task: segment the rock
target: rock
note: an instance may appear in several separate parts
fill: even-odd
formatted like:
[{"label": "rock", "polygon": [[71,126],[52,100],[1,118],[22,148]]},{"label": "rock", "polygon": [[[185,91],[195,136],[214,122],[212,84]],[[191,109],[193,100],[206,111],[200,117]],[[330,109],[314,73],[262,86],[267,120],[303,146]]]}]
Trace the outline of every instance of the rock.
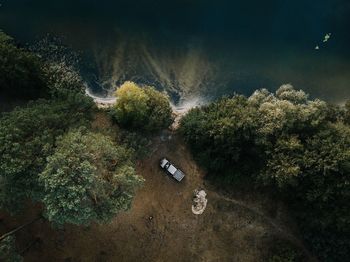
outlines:
[{"label": "rock", "polygon": [[192,212],[194,214],[198,215],[203,213],[207,205],[206,192],[203,190],[195,190],[194,193],[195,195],[193,199]]}]

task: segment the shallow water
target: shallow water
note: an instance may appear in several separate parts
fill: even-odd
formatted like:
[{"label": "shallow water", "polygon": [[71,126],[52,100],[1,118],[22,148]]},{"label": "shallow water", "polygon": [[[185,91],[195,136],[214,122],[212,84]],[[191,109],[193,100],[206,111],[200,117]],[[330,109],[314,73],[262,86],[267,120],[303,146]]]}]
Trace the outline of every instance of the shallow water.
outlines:
[{"label": "shallow water", "polygon": [[[144,84],[151,84],[168,91],[175,103],[210,99],[235,92],[249,94],[255,89],[264,87],[273,90],[283,83],[292,83],[295,87],[304,89],[313,97],[317,96],[332,102],[340,103],[350,98],[350,34],[350,2],[346,0],[321,0],[317,1],[305,0],[243,1],[175,0],[171,1],[129,0],[114,1],[110,0],[69,0],[52,1],[42,0],[0,0],[0,28],[23,42],[34,42],[49,33],[63,38],[65,43],[93,58],[99,85],[91,91],[98,95],[103,88],[111,92],[125,80],[132,80]],[[322,42],[326,33],[332,33],[328,42]]]}]

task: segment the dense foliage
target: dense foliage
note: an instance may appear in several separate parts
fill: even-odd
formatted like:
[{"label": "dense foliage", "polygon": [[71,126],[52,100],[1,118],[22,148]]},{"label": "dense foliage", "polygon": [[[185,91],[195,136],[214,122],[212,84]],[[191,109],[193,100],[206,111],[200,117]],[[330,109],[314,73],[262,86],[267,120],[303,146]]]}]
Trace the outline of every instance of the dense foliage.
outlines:
[{"label": "dense foliage", "polygon": [[273,94],[265,90],[258,90],[251,97],[235,96],[231,98],[225,98],[202,108],[193,109],[181,121],[181,131],[185,139],[191,147],[196,157],[208,170],[211,175],[222,181],[234,181],[243,177],[255,181],[257,185],[267,185],[275,187],[291,206],[305,236],[318,255],[326,261],[342,261],[350,255],[349,239],[350,229],[350,164],[350,127],[347,123],[347,112],[337,107],[331,106],[320,100],[309,100],[305,92],[295,90],[289,85],[284,85]]},{"label": "dense foliage", "polygon": [[[236,177],[246,174],[254,173],[260,161],[260,156],[259,147],[253,147],[256,136],[255,132],[257,125],[254,108],[250,107],[246,98],[242,96],[237,96],[232,99],[225,98],[216,103],[214,103],[202,108],[196,108],[192,110],[182,119],[180,130],[186,141],[191,147],[195,153],[196,158],[200,161],[202,165],[215,174],[222,174],[222,177],[229,177],[224,174],[228,172]],[[254,162],[254,166],[251,165],[250,161]]]},{"label": "dense foliage", "polygon": [[51,63],[47,62],[43,68],[45,76],[46,83],[49,89],[49,91],[52,96],[56,96],[60,94],[63,90],[67,90],[80,93],[85,93],[85,88],[84,83],[81,77],[77,71],[72,67],[63,62],[59,63]]},{"label": "dense foliage", "polygon": [[349,124],[350,126],[350,101],[348,101],[345,106],[346,109],[344,119],[345,123]]},{"label": "dense foliage", "polygon": [[19,262],[23,261],[23,259],[18,253],[16,249],[15,242],[15,237],[11,235],[4,238],[4,239],[0,241],[0,261],[7,262]]},{"label": "dense foliage", "polygon": [[[58,225],[69,223],[80,225],[86,225],[92,222],[107,222],[119,212],[129,209],[136,190],[143,182],[142,178],[136,175],[133,163],[135,159],[134,153],[145,143],[138,144],[135,149],[118,145],[109,136],[88,132],[96,107],[92,99],[85,95],[85,85],[81,76],[73,65],[62,58],[60,49],[41,46],[36,54],[16,46],[10,37],[0,32],[0,99],[4,93],[7,97],[1,103],[12,102],[26,104],[0,116],[0,209],[14,213],[22,209],[26,200],[39,201],[47,219]],[[14,236],[10,235],[0,242],[0,261],[21,261],[22,259],[16,252]],[[162,114],[157,111],[164,101],[159,96],[147,98],[148,114],[155,119],[161,121]],[[135,136],[131,135],[127,141],[134,143]],[[153,90],[141,91],[152,96]],[[28,102],[28,100],[43,97],[46,98]],[[0,107],[9,110],[13,104],[9,107]]]},{"label": "dense foliage", "polygon": [[127,210],[130,208],[132,199],[136,188],[142,184],[143,179],[136,175],[130,159],[130,153],[126,148],[114,144],[109,137],[100,134],[78,131],[69,132],[58,141],[56,150],[53,155],[48,158],[48,162],[44,170],[40,175],[40,181],[44,187],[44,195],[43,202],[46,208],[46,214],[49,220],[59,224],[71,223],[79,225],[82,224],[88,224],[93,221],[102,222],[108,221],[115,216],[118,211]]},{"label": "dense foliage", "polygon": [[56,137],[65,133],[69,128],[76,127],[87,124],[93,104],[91,99],[83,95],[76,93],[61,93],[61,96],[54,100],[39,100],[34,102],[30,102],[26,107],[18,108],[9,113],[5,113],[0,119],[0,185],[1,189],[0,194],[0,201],[1,207],[11,211],[16,211],[22,204],[22,200],[26,198],[40,199],[41,191],[37,181],[38,175],[46,165],[46,158],[53,153]]},{"label": "dense foliage", "polygon": [[132,82],[125,82],[116,92],[117,101],[114,109],[112,113],[118,123],[125,127],[134,128],[139,128],[149,132],[156,131],[169,127],[173,120],[172,115],[172,110],[167,96],[151,87],[140,87],[136,84]]},{"label": "dense foliage", "polygon": [[268,251],[268,257],[263,261],[272,262],[301,262],[306,261],[306,259],[303,255],[299,250],[300,249],[296,247],[291,243],[285,240],[281,239],[273,239],[274,243],[271,243],[271,246]]},{"label": "dense foliage", "polygon": [[[14,88],[14,92],[27,87],[33,92],[33,98],[42,96],[38,80],[44,87],[48,99],[29,102],[26,106],[16,108],[12,111],[1,116],[0,123],[0,207],[11,212],[16,212],[22,207],[24,200],[29,199],[42,202],[49,220],[61,225],[66,223],[81,224],[87,224],[93,221],[103,222],[108,220],[121,210],[125,210],[129,208],[136,188],[142,183],[142,179],[135,175],[135,171],[132,164],[133,157],[130,150],[114,144],[109,137],[93,133],[70,130],[89,126],[95,106],[91,98],[85,95],[85,87],[82,79],[73,66],[69,65],[63,60],[51,59],[55,55],[61,53],[41,45],[40,53],[51,53],[39,60],[37,56],[30,52],[15,46],[11,38],[1,32],[0,37],[0,52],[3,62],[0,66],[2,90],[8,94],[12,94],[8,89]],[[158,105],[155,98],[147,98],[148,105],[152,107],[148,112],[154,117]],[[38,81],[31,82],[26,80],[36,77]],[[153,90],[147,90],[152,94]]]},{"label": "dense foliage", "polygon": [[145,134],[141,132],[133,132],[122,130],[118,133],[120,133],[120,142],[122,143],[131,150],[133,151],[133,154],[136,159],[142,159],[148,156],[149,156],[151,150],[150,146],[152,145],[151,139],[147,136],[143,135]]},{"label": "dense foliage", "polygon": [[42,97],[47,95],[47,90],[41,63],[38,57],[32,53],[22,48],[17,47],[14,43],[12,38],[0,31],[0,95],[10,97],[33,98]]}]

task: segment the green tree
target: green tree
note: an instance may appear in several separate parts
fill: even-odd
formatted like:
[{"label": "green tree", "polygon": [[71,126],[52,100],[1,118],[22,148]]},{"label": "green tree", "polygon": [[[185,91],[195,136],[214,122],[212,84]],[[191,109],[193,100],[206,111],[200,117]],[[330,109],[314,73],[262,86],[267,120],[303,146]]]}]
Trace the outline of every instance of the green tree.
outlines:
[{"label": "green tree", "polygon": [[348,101],[347,101],[345,105],[345,109],[344,122],[349,125],[350,125],[350,100]]},{"label": "green tree", "polygon": [[146,131],[157,131],[167,127],[173,122],[172,114],[172,110],[167,96],[151,87],[146,87],[142,88],[132,82],[125,82],[116,92],[117,101],[112,113],[118,123],[125,127],[136,128],[140,128]]},{"label": "green tree", "polygon": [[123,147],[114,144],[109,137],[103,135],[80,131],[71,131],[59,140],[54,154],[48,158],[48,162],[44,170],[40,175],[40,181],[43,185],[44,191],[44,195],[43,202],[45,206],[47,218],[57,224],[62,225],[66,223],[81,225],[85,225],[95,221],[98,222],[106,222],[113,218],[118,212],[129,209],[136,189],[142,184],[143,179],[135,174],[135,171],[130,160],[131,156],[129,151]]},{"label": "green tree", "polygon": [[90,112],[94,105],[91,99],[83,95],[75,93],[62,93],[60,97],[52,101],[42,100],[31,102],[26,106],[22,108],[17,108],[9,113],[5,113],[0,119],[0,206],[14,212],[22,206],[22,201],[26,198],[31,198],[38,201],[41,197],[41,189],[37,182],[38,174],[42,171],[46,164],[46,158],[53,153],[55,145],[56,137],[62,135],[70,128],[88,124],[90,117]]},{"label": "green tree", "polygon": [[57,96],[61,92],[70,91],[72,92],[85,93],[85,86],[82,78],[78,72],[72,67],[63,62],[59,63],[48,62],[43,65],[43,70],[45,74],[45,80],[48,87],[52,96]]},{"label": "green tree", "polygon": [[147,112],[148,108],[147,103],[149,98],[141,88],[132,82],[126,82],[119,88],[118,88],[115,94],[117,98],[117,102],[115,107],[113,113],[116,119],[120,124],[124,126],[137,127],[143,124],[147,117]]},{"label": "green tree", "polygon": [[[327,261],[344,261],[350,254],[349,240],[350,230],[350,166],[350,127],[342,121],[343,109],[328,104],[318,99],[312,100],[301,90],[296,90],[290,85],[283,85],[275,93],[271,93],[264,89],[258,90],[248,98],[237,96],[222,99],[204,107],[191,110],[182,120],[180,130],[185,140],[190,146],[196,158],[213,174],[222,181],[235,180],[243,176],[253,178],[256,184],[262,186],[266,185],[275,189],[289,204],[300,225],[304,235],[317,255]],[[347,124],[346,110],[344,119]]]},{"label": "green tree", "polygon": [[163,93],[156,90],[152,87],[147,86],[143,88],[143,92],[144,91],[148,98],[147,104],[148,108],[147,113],[147,119],[145,125],[145,129],[151,131],[155,131],[163,129],[168,127],[172,124],[173,120],[172,113],[172,109],[169,102],[169,97]]},{"label": "green tree", "polygon": [[258,130],[259,138],[271,141],[273,142],[282,135],[287,134],[296,134],[307,135],[317,130],[326,123],[330,113],[328,105],[323,101],[317,99],[313,100],[308,100],[308,96],[301,90],[297,91],[290,85],[283,85],[277,90],[275,94],[270,93],[266,90],[257,90],[253,95],[248,98],[249,103],[257,109],[256,118],[258,122]]},{"label": "green tree", "polygon": [[[256,109],[248,103],[247,98],[240,96],[236,96],[232,98],[225,98],[201,108],[197,108],[190,111],[181,121],[180,126],[180,130],[185,140],[190,146],[196,157],[208,170],[211,173],[221,177],[221,179],[230,180],[242,176],[251,176],[256,172],[263,159],[259,152],[260,150],[258,146],[253,146],[256,139],[257,121],[257,116]],[[255,163],[253,167],[251,161]]]},{"label": "green tree", "polygon": [[348,211],[350,208],[350,127],[339,123],[329,125],[323,130],[308,138],[304,145],[303,160],[300,166],[302,174],[299,179],[297,186],[288,191],[293,192],[294,197],[290,199],[291,205],[297,211],[295,214],[301,224],[303,231],[309,242],[320,257],[326,261],[344,261],[350,254],[349,240],[350,230],[350,215]]},{"label": "green tree", "polygon": [[[195,154],[210,171],[223,175],[227,173],[249,176],[253,174],[258,175],[261,168],[267,165],[274,166],[272,155],[277,150],[275,162],[285,163],[284,169],[298,173],[298,168],[289,160],[286,144],[295,147],[298,139],[303,140],[308,136],[316,132],[327,123],[331,117],[329,107],[325,102],[318,100],[308,100],[305,92],[295,90],[289,85],[284,85],[273,94],[264,89],[256,91],[253,95],[248,98],[237,95],[231,98],[224,98],[203,107],[191,110],[181,121],[180,131],[186,141],[191,147]],[[282,174],[274,174],[274,176],[282,178]],[[285,159],[281,158],[283,152],[285,152]],[[255,162],[254,167],[249,163]],[[284,146],[286,149],[279,148]]]},{"label": "green tree", "polygon": [[0,94],[5,97],[34,98],[47,96],[48,92],[44,79],[44,75],[39,58],[32,53],[22,48],[17,47],[14,43],[13,39],[0,31]]},{"label": "green tree", "polygon": [[12,236],[9,236],[0,241],[0,260],[6,262],[19,262],[23,261],[23,259],[18,253],[16,249],[15,242],[15,237],[11,235]]},{"label": "green tree", "polygon": [[268,151],[268,155],[265,167],[261,170],[261,178],[264,180],[265,184],[272,184],[276,185],[281,188],[289,186],[295,186],[297,183],[299,177],[302,173],[303,155],[305,150],[303,145],[298,136],[288,136],[279,138],[273,146],[273,148]]}]

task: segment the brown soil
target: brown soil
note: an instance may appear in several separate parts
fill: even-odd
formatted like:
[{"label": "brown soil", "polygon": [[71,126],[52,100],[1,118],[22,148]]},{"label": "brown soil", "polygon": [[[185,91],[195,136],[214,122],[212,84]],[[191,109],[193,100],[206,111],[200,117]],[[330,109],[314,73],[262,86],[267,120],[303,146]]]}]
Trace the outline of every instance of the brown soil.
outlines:
[{"label": "brown soil", "polygon": [[[40,221],[21,231],[16,233],[18,246],[21,251],[29,247],[24,253],[25,261],[134,261],[151,262],[176,261],[211,261],[215,262],[236,261],[262,261],[273,238],[288,240],[302,248],[302,244],[292,233],[282,205],[276,202],[272,203],[258,194],[237,196],[233,199],[218,193],[207,183],[203,179],[204,173],[196,164],[181,140],[175,137],[165,141],[157,140],[154,144],[154,149],[148,158],[138,163],[136,171],[146,179],[144,187],[138,191],[130,211],[118,215],[111,223],[103,225],[94,224],[87,228],[68,226],[64,229],[53,229],[47,221]],[[172,179],[159,168],[159,160],[164,156],[168,157],[174,164],[182,169],[186,175],[185,179],[179,183]],[[193,191],[199,188],[203,189],[207,192],[208,206],[202,215],[194,215],[191,210]],[[36,216],[35,209],[28,209],[27,213],[15,220],[4,216],[0,222],[0,229],[1,233],[5,232],[24,222],[28,221]]]}]

